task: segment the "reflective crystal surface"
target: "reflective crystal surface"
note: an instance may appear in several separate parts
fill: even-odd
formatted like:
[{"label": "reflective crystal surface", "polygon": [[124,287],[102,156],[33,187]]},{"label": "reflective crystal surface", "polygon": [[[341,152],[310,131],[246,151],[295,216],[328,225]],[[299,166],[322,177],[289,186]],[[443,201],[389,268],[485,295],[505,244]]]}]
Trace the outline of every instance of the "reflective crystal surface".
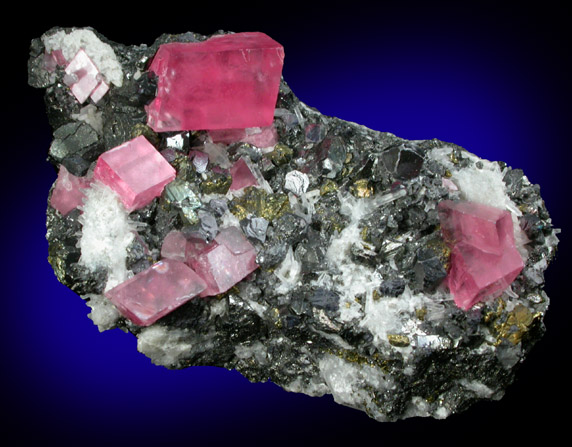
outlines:
[{"label": "reflective crystal surface", "polygon": [[171,43],[160,46],[149,69],[158,77],[157,98],[147,107],[148,123],[155,131],[199,130],[224,129],[268,126],[272,123],[284,57],[283,47],[265,34],[257,32],[249,32],[210,37],[206,42]]},{"label": "reflective crystal surface", "polygon": [[165,186],[175,178],[176,171],[159,153],[144,136],[140,136],[102,154],[97,161],[94,172],[94,180],[98,180],[107,185],[117,193],[127,210],[131,211],[146,206],[156,197],[160,196]]},{"label": "reflective crystal surface", "polygon": [[205,282],[190,268],[182,262],[170,259],[163,259],[144,271],[123,282],[114,288],[104,293],[124,316],[139,326],[149,326],[160,318],[183,304],[203,291],[206,286]]},{"label": "reflective crystal surface", "polygon": [[473,202],[455,202],[447,200],[438,204],[442,233],[452,247],[451,258],[451,267],[447,278],[447,282],[456,304],[464,309],[468,309],[478,302],[487,299],[496,297],[512,283],[525,265],[516,247],[512,219],[509,211]]}]

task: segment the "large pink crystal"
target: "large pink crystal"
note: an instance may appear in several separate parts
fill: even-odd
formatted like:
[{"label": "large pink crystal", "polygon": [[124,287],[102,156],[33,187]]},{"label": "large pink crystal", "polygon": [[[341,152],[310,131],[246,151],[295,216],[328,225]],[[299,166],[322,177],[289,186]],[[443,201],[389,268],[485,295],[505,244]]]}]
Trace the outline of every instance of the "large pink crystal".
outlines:
[{"label": "large pink crystal", "polygon": [[160,196],[165,186],[175,178],[176,174],[175,170],[144,136],[140,136],[104,153],[98,158],[94,172],[94,179],[102,182],[114,190],[119,196],[128,211],[132,211],[146,206],[156,197]]},{"label": "large pink crystal", "polygon": [[190,257],[187,262],[206,282],[207,288],[201,293],[201,297],[216,295],[225,292],[258,268],[256,261],[256,250],[237,227],[222,229],[213,242],[203,249],[202,253]]},{"label": "large pink crystal", "polygon": [[473,202],[463,202],[443,201],[438,206],[442,234],[451,247],[451,267],[447,277],[447,283],[457,305],[466,310],[481,301],[498,296],[514,281],[524,266],[522,258],[516,247],[512,219],[510,212],[493,207]]},{"label": "large pink crystal", "polygon": [[91,179],[84,177],[77,177],[68,172],[63,163],[60,167],[57,179],[50,200],[50,205],[57,210],[64,216],[83,203],[84,194],[83,190],[91,185]]},{"label": "large pink crystal", "polygon": [[157,97],[146,107],[149,126],[157,132],[191,130],[227,129],[269,126],[273,120],[283,63],[284,53],[283,47],[264,33],[256,32],[246,32],[211,37],[208,41],[191,43],[169,43],[160,46],[153,60],[149,70],[158,76]]},{"label": "large pink crystal", "polygon": [[105,296],[115,305],[121,314],[139,326],[148,326],[202,292],[206,286],[205,282],[190,268],[182,262],[169,259],[160,261],[110,290],[105,292]]}]

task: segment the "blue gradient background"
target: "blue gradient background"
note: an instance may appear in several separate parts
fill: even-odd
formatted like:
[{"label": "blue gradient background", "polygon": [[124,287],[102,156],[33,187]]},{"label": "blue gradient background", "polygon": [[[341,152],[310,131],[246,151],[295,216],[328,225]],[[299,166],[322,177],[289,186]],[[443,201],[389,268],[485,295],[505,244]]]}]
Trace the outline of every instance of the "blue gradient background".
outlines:
[{"label": "blue gradient background", "polygon": [[[430,7],[418,2],[386,2],[372,9],[355,2],[315,7],[284,2],[266,5],[262,10],[244,6],[224,7],[216,5],[209,11],[189,4],[187,13],[174,18],[139,17],[121,22],[82,13],[76,19],[60,16],[54,20],[39,10],[37,18],[11,36],[11,86],[4,92],[14,112],[3,110],[10,127],[4,127],[3,176],[4,204],[1,221],[4,252],[2,258],[2,402],[4,411],[2,434],[10,445],[265,445],[340,445],[348,439],[355,443],[465,443],[467,438],[514,442],[565,432],[564,415],[557,405],[570,399],[566,361],[569,355],[570,299],[566,291],[570,261],[568,229],[571,101],[570,38],[566,14],[558,3],[543,3],[543,9],[477,6],[456,6],[451,1]],[[315,398],[285,392],[273,384],[251,384],[235,372],[202,366],[174,372],[155,366],[136,350],[136,338],[117,330],[100,333],[86,316],[89,311],[81,299],[57,281],[46,259],[45,216],[47,193],[56,173],[45,160],[52,134],[44,113],[42,93],[27,86],[25,68],[29,41],[54,26],[92,26],[112,40],[128,44],[150,43],[163,32],[264,31],[285,46],[284,78],[301,100],[325,113],[414,140],[435,138],[459,144],[479,156],[523,169],[532,183],[538,183],[555,225],[563,229],[558,257],[546,274],[551,306],[545,320],[548,330],[522,367],[515,382],[500,402],[484,402],[444,421],[416,419],[380,425],[359,411],[336,405],[331,397]]]}]

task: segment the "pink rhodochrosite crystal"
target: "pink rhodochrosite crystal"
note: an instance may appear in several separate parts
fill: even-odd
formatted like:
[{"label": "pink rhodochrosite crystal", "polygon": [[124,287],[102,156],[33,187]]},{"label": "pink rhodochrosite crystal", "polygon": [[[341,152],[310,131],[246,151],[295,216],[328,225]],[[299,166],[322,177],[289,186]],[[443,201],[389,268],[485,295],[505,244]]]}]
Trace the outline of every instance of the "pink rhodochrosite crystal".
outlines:
[{"label": "pink rhodochrosite crystal", "polygon": [[230,169],[230,173],[232,177],[232,182],[230,187],[230,191],[234,191],[242,189],[249,186],[259,186],[258,181],[251,168],[244,158],[241,157],[234,163]]},{"label": "pink rhodochrosite crystal", "polygon": [[84,177],[78,177],[68,172],[63,163],[60,167],[55,186],[50,199],[50,205],[57,210],[64,216],[82,204],[84,196],[83,189],[88,188],[92,180]]},{"label": "pink rhodochrosite crystal", "polygon": [[283,47],[264,33],[256,32],[246,32],[212,37],[204,42],[184,43],[172,43],[161,45],[150,66],[150,71],[158,75],[157,96],[146,108],[149,126],[157,132],[189,130],[236,129],[268,126],[272,123],[279,88],[284,56]]},{"label": "pink rhodochrosite crystal", "polygon": [[165,186],[175,178],[176,174],[175,170],[143,135],[127,142],[104,153],[98,158],[94,172],[94,180],[98,180],[107,185],[116,192],[128,211],[132,211],[146,206],[156,197],[160,196]]},{"label": "pink rhodochrosite crystal", "polygon": [[114,304],[123,316],[140,326],[148,326],[202,292],[206,286],[205,282],[189,267],[182,262],[170,259],[163,259],[155,264],[105,293],[106,297]]},{"label": "pink rhodochrosite crystal", "polygon": [[168,233],[163,241],[161,249],[161,257],[171,259],[184,262],[185,261],[185,257],[187,241],[184,235],[181,231],[173,230]]},{"label": "pink rhodochrosite crystal", "polygon": [[463,309],[467,310],[480,301],[498,296],[514,281],[524,266],[522,258],[516,247],[511,212],[486,205],[472,202],[464,202],[442,201],[438,206],[443,237],[451,246],[451,267],[447,277],[447,283],[457,305]]},{"label": "pink rhodochrosite crystal", "polygon": [[256,261],[256,250],[238,228],[231,227],[222,230],[212,242],[199,254],[189,257],[187,261],[192,268],[205,280],[207,287],[199,296],[204,297],[220,294],[228,290],[258,268]]},{"label": "pink rhodochrosite crystal", "polygon": [[90,96],[96,104],[109,89],[109,85],[104,81],[98,69],[83,49],[80,49],[67,66],[65,70],[67,77],[63,80],[70,88],[73,94],[80,103],[84,103]]}]

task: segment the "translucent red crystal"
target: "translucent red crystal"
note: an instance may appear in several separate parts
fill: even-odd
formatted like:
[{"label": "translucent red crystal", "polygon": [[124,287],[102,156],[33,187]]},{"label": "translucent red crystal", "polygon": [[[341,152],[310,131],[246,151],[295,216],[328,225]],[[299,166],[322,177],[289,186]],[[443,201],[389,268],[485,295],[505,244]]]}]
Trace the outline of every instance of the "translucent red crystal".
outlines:
[{"label": "translucent red crystal", "polygon": [[206,286],[205,282],[189,267],[182,262],[170,259],[163,259],[155,264],[105,293],[106,297],[115,305],[121,314],[139,326],[148,326],[202,292]]},{"label": "translucent red crystal", "polygon": [[50,200],[50,205],[65,216],[83,203],[84,194],[83,190],[91,185],[91,179],[84,177],[77,177],[68,172],[64,165],[60,165],[58,176]]},{"label": "translucent red crystal", "polygon": [[158,76],[157,96],[146,108],[149,126],[156,132],[194,130],[228,129],[269,126],[273,120],[283,63],[284,53],[283,47],[264,33],[256,32],[246,32],[212,37],[204,42],[182,43],[169,43],[160,46],[150,66],[150,71]]},{"label": "translucent red crystal", "polygon": [[524,266],[522,258],[516,247],[511,212],[486,205],[472,202],[464,202],[442,201],[438,206],[442,235],[451,247],[451,266],[446,281],[456,304],[463,309],[468,310],[478,302],[498,296],[514,281]]},{"label": "translucent red crystal", "polygon": [[107,185],[116,192],[128,211],[132,211],[146,206],[156,197],[160,196],[165,186],[175,178],[176,174],[175,170],[144,136],[140,136],[104,153],[98,158],[94,172],[94,180],[98,180]]}]

